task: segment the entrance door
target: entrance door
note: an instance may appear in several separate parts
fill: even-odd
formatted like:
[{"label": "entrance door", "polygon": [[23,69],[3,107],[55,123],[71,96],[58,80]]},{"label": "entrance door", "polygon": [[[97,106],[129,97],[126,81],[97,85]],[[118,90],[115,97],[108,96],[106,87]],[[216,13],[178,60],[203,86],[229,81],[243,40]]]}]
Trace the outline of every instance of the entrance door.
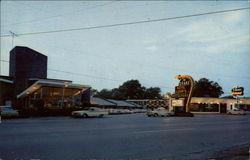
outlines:
[{"label": "entrance door", "polygon": [[227,104],[225,102],[224,104],[220,104],[220,113],[227,113]]}]

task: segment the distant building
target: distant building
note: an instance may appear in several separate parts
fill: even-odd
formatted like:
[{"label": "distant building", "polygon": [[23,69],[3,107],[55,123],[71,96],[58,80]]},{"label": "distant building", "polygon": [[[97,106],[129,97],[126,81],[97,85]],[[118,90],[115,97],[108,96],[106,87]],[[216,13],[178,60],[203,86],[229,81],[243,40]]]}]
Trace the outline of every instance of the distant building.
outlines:
[{"label": "distant building", "polygon": [[[192,97],[191,102],[189,108],[190,108],[190,112],[195,113],[227,113],[227,111],[235,109],[242,109],[246,111],[250,111],[250,99],[248,98],[240,98],[236,99],[228,98],[221,98],[203,97]],[[176,100],[174,98],[170,98],[169,101],[169,110],[175,110],[175,107],[183,107],[181,106],[175,106],[172,104],[173,100]],[[179,98],[179,100],[184,100],[181,98]]]},{"label": "distant building", "polygon": [[168,100],[166,99],[129,99],[126,101],[131,102],[132,102],[142,106],[144,108],[160,108],[158,107],[168,108]]},{"label": "distant building", "polygon": [[95,96],[91,97],[91,103],[92,105],[96,105],[98,107],[108,109],[142,109],[142,106],[135,103],[129,102],[123,100],[119,100],[107,99],[100,97],[93,97]]},{"label": "distant building", "polygon": [[[242,109],[246,111],[250,111],[250,98],[240,98],[236,99],[228,98],[221,98],[201,97],[192,97],[190,107],[190,112],[205,113],[227,113],[228,110],[232,110],[238,108],[238,109]],[[169,96],[164,96],[164,99],[130,99],[126,101],[131,102],[144,106],[142,107],[147,109],[163,107],[171,111],[175,111],[175,107],[184,107],[182,106],[173,106],[172,101],[176,99]],[[179,98],[178,100],[183,100],[183,98]]]},{"label": "distant building", "polygon": [[246,111],[250,111],[250,99],[248,98],[229,99],[223,98],[217,98],[199,97],[193,97],[191,100],[190,111],[193,112],[202,112],[207,113],[205,112],[220,113],[227,113],[227,111],[232,110],[238,108],[238,109],[242,109]]}]

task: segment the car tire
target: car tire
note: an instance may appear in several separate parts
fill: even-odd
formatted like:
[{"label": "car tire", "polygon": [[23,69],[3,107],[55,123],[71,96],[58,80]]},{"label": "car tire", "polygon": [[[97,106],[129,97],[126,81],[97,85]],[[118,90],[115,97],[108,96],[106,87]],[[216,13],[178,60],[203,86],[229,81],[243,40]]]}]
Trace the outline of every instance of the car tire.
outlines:
[{"label": "car tire", "polygon": [[88,115],[84,113],[82,116],[83,118],[87,118],[88,116]]},{"label": "car tire", "polygon": [[101,118],[104,117],[104,116],[105,115],[101,114],[97,117]]},{"label": "car tire", "polygon": [[158,114],[156,113],[155,112],[154,117],[158,117]]}]

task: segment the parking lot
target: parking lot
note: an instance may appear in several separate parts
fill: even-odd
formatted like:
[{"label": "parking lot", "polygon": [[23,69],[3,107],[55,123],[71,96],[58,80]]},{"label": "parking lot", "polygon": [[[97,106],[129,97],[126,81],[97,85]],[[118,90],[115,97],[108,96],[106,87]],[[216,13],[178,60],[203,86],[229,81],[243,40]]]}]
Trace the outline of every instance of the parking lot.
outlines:
[{"label": "parking lot", "polygon": [[0,159],[6,160],[9,159],[100,159],[199,159],[210,159],[225,155],[229,159],[239,155],[232,155],[233,157],[228,156],[226,151],[233,152],[241,147],[244,151],[243,159],[247,159],[246,155],[250,146],[250,115],[239,116],[233,115],[195,115],[195,117],[147,117],[144,112],[139,114],[116,115],[112,115],[102,118],[89,118],[53,117],[30,118],[20,119],[10,119],[2,120],[0,127]]}]

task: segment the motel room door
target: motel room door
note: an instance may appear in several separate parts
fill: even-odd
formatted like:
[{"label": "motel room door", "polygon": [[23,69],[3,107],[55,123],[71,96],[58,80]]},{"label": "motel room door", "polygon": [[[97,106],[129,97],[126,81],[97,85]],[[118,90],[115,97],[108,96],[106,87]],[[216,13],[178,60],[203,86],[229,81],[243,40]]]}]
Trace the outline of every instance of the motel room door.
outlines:
[{"label": "motel room door", "polygon": [[220,105],[220,113],[227,113],[227,104],[225,103],[221,104]]}]

